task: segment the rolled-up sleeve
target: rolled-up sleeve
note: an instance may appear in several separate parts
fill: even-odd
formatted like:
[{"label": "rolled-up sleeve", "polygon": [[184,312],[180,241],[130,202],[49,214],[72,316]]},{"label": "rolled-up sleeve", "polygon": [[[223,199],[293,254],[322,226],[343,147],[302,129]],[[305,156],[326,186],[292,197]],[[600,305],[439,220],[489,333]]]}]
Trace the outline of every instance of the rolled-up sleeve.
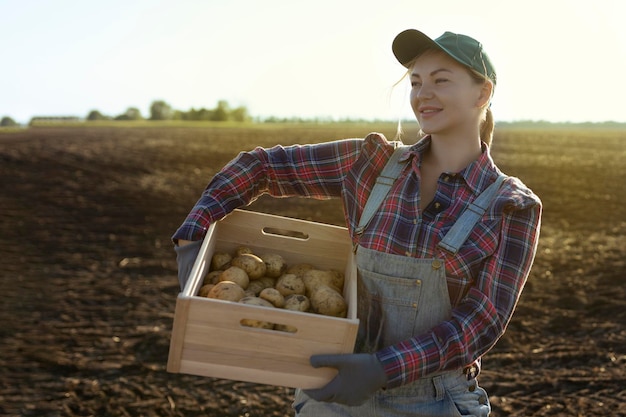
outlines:
[{"label": "rolled-up sleeve", "polygon": [[346,139],[342,140],[312,145],[275,146],[271,148],[258,147],[252,151],[242,152],[213,177],[197,202],[172,238],[175,242],[179,239],[195,241],[203,238],[210,224],[219,220],[235,209],[249,204],[265,193],[277,197],[286,197],[299,196],[320,199],[326,199],[340,196],[342,183],[346,173],[359,153],[363,139]]}]

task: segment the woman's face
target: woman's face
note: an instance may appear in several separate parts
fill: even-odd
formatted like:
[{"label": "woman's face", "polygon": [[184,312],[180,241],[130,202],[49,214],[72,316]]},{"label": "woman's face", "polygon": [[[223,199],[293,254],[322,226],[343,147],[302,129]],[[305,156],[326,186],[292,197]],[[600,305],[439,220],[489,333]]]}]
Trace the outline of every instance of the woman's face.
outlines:
[{"label": "woman's face", "polygon": [[476,82],[465,67],[441,51],[427,51],[418,58],[410,71],[411,90],[410,99],[412,108],[423,132],[427,134],[466,134],[478,129],[482,115],[482,107],[490,100],[491,85],[487,82],[481,84]]}]

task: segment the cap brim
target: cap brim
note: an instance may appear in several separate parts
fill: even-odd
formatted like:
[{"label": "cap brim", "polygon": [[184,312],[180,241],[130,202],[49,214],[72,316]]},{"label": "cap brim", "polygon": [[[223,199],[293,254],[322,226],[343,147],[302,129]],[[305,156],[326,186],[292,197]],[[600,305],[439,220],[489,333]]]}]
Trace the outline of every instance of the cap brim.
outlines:
[{"label": "cap brim", "polygon": [[403,66],[407,67],[410,62],[424,51],[427,49],[432,48],[443,50],[435,41],[420,31],[413,29],[408,29],[398,34],[392,44],[392,50],[396,58]]}]

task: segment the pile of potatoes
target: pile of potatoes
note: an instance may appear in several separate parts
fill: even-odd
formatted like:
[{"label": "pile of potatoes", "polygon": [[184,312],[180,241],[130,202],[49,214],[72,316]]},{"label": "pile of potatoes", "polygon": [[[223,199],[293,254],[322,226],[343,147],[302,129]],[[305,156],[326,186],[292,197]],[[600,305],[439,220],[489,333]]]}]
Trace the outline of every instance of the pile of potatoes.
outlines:
[{"label": "pile of potatoes", "polygon": [[[328,316],[345,318],[347,314],[347,304],[342,295],[344,276],[340,271],[316,269],[313,265],[307,264],[288,265],[281,255],[271,253],[256,255],[250,248],[240,247],[234,253],[216,252],[211,259],[210,272],[205,276],[203,285],[199,291],[199,296],[248,304],[304,312],[309,312]],[[242,321],[241,325],[293,332],[297,330],[289,326],[248,319]]]}]

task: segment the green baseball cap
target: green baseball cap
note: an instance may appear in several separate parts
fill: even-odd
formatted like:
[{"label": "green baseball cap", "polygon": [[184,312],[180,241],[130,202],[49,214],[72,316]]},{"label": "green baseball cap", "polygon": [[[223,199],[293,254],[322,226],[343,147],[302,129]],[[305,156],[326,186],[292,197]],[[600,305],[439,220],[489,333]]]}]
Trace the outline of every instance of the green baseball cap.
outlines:
[{"label": "green baseball cap", "polygon": [[392,44],[392,49],[395,56],[402,65],[406,67],[415,58],[423,53],[426,49],[437,49],[444,52],[460,63],[474,70],[488,78],[495,84],[497,79],[495,69],[488,56],[484,50],[481,43],[469,36],[447,32],[434,40],[418,30],[412,29],[408,29],[398,34],[395,38]]}]

